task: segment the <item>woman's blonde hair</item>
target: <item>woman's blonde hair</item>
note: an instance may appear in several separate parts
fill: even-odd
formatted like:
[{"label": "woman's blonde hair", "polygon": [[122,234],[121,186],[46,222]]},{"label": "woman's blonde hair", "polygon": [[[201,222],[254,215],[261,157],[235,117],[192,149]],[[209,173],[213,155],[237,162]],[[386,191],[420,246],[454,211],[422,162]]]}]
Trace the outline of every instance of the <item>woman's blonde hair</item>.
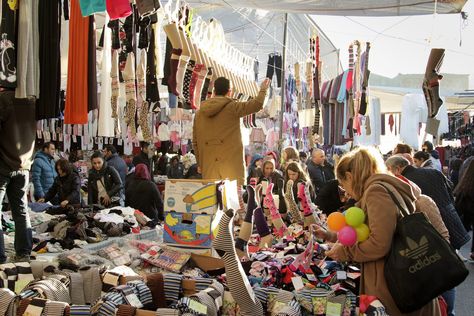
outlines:
[{"label": "woman's blonde hair", "polygon": [[373,148],[361,147],[344,155],[340,160],[336,168],[336,175],[339,180],[346,180],[346,172],[350,172],[352,176],[352,190],[355,195],[354,198],[358,199],[362,197],[365,185],[368,179],[372,176],[376,174],[386,173],[386,167],[380,153]]},{"label": "woman's blonde hair", "polygon": [[296,148],[292,146],[289,146],[283,149],[284,153],[286,153],[286,162],[291,160],[294,161],[299,161],[299,153]]}]

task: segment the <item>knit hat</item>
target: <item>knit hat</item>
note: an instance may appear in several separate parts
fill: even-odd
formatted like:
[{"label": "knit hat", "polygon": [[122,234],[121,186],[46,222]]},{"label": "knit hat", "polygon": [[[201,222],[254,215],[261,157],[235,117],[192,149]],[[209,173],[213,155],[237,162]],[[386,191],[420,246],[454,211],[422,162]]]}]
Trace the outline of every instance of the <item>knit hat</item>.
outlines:
[{"label": "knit hat", "polygon": [[81,12],[83,17],[86,17],[98,12],[104,12],[106,9],[106,5],[105,0],[80,0],[80,6]]},{"label": "knit hat", "polygon": [[129,0],[106,0],[106,9],[109,15],[111,21],[112,20],[128,17],[128,16],[132,14],[132,11],[131,6]]}]

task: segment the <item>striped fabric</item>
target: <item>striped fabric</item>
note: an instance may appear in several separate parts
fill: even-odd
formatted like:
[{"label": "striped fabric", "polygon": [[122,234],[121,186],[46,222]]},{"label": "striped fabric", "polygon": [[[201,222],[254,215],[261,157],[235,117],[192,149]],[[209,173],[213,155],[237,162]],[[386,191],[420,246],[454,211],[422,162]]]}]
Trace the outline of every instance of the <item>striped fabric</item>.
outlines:
[{"label": "striped fabric", "polygon": [[19,295],[21,299],[30,298],[38,297],[39,295],[39,293],[38,292],[34,290],[29,289],[27,290],[22,291]]},{"label": "striped fabric", "polygon": [[82,275],[79,273],[71,273],[70,276],[70,287],[69,287],[71,299],[72,304],[77,305],[85,305],[84,287],[84,283]]},{"label": "striped fabric", "polygon": [[115,316],[119,305],[112,301],[107,301],[103,303],[99,309],[98,314],[100,316]]},{"label": "striped fabric", "polygon": [[15,282],[17,278],[17,269],[14,263],[7,263],[9,264],[4,264],[0,265],[0,278],[1,284],[0,284],[2,288],[8,288],[13,291],[15,291]]},{"label": "striped fabric", "polygon": [[87,267],[79,269],[79,271],[83,278],[84,290],[85,304],[91,304],[95,302],[100,298],[102,289],[102,282],[100,277],[99,268],[97,267]]},{"label": "striped fabric", "polygon": [[70,307],[70,316],[90,316],[91,314],[91,306],[87,305],[73,305],[71,306]]},{"label": "striped fabric", "polygon": [[182,287],[181,285],[183,276],[181,275],[171,273],[169,274],[164,275],[164,288],[166,300],[173,303],[177,301],[179,298],[181,293]]},{"label": "striped fabric", "polygon": [[[25,285],[34,280],[34,278],[31,267],[29,262],[20,262],[15,264],[17,271],[17,282],[21,282],[21,284],[25,284]],[[17,289],[20,291],[23,289]]]},{"label": "striped fabric", "polygon": [[16,294],[12,291],[8,289],[4,288],[0,289],[0,315],[6,315],[7,312],[10,308],[16,297]]},{"label": "striped fabric", "polygon": [[64,315],[65,310],[68,305],[68,304],[63,302],[49,301],[48,303],[47,301],[43,314],[43,316],[60,316]]},{"label": "striped fabric", "polygon": [[131,287],[138,298],[143,305],[147,305],[152,303],[153,302],[153,298],[151,292],[149,288],[144,282],[139,280],[137,280],[133,281],[127,282],[127,285]]},{"label": "striped fabric", "polygon": [[180,315],[179,310],[175,309],[167,308],[158,308],[156,311],[156,315],[159,316],[178,316]]},{"label": "striped fabric", "polygon": [[232,231],[232,219],[234,215],[234,210],[228,210],[223,215],[219,224],[219,231],[216,238],[213,242],[213,246],[224,261],[227,280],[227,284],[231,292],[234,299],[241,308],[241,315],[263,315],[263,309],[261,303],[256,297],[239,260],[238,261],[234,246],[234,241]]},{"label": "striped fabric", "polygon": [[195,278],[195,283],[196,291],[201,291],[206,289],[213,283],[213,279],[206,278],[202,278],[198,277],[199,278]]},{"label": "striped fabric", "polygon": [[199,292],[194,295],[190,296],[190,299],[194,300],[206,306],[207,308],[207,315],[212,316],[217,316],[218,310],[214,300],[207,292],[203,291]]}]

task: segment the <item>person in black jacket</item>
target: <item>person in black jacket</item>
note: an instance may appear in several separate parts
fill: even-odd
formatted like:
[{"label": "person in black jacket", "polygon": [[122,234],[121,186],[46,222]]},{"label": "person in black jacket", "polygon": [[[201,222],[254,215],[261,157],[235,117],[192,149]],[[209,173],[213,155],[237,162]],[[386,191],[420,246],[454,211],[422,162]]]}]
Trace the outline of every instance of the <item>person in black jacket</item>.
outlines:
[{"label": "person in black jacket", "polygon": [[[14,89],[11,91],[0,91],[0,210],[5,196],[7,193],[15,225],[15,235],[14,246],[16,255],[12,259],[17,262],[29,260],[32,247],[32,231],[30,223],[27,201],[27,189],[29,181],[29,171],[31,167],[36,134],[35,106],[35,102],[34,98],[24,99],[16,99]],[[4,235],[0,226],[0,263],[4,263],[7,259],[5,252],[4,241]]]},{"label": "person in black jacket", "polygon": [[468,242],[470,238],[463,225],[454,205],[454,198],[449,187],[448,179],[442,173],[435,169],[425,168],[417,168],[410,165],[407,159],[401,156],[393,156],[386,160],[387,169],[397,176],[401,175],[413,182],[420,187],[422,194],[426,195],[432,198],[438,207],[444,222],[449,232],[451,245],[456,249],[459,249]]},{"label": "person in black jacket", "polygon": [[[458,250],[471,239],[463,224],[455,208],[453,195],[449,188],[448,179],[439,171],[435,169],[425,168],[416,168],[410,165],[406,158],[399,156],[393,156],[386,160],[387,168],[396,176],[402,176],[413,182],[420,187],[422,194],[426,195],[432,198],[438,207],[444,223],[449,232],[450,242],[453,247]],[[442,294],[448,306],[448,315],[454,315],[455,297],[455,289],[451,289]]]},{"label": "person in black jacket", "polygon": [[139,210],[156,222],[164,219],[163,212],[163,201],[155,183],[152,182],[146,165],[142,164],[138,164],[135,168],[135,172],[134,176],[127,179],[128,182],[126,186],[125,199],[125,205]]},{"label": "person in black jacket", "polygon": [[89,171],[88,184],[88,205],[97,204],[108,207],[123,205],[123,186],[119,174],[114,168],[107,165],[101,152],[97,151],[92,155],[91,159],[93,168]]},{"label": "person in black jacket", "polygon": [[116,148],[112,145],[107,145],[104,150],[104,154],[105,160],[106,160],[108,165],[115,168],[118,172],[122,181],[122,183],[125,183],[125,179],[128,172],[128,167],[124,160],[118,155]]},{"label": "person in black jacket", "polygon": [[151,174],[151,163],[149,157],[149,148],[150,144],[147,142],[140,142],[140,144],[141,152],[133,158],[133,164],[135,167],[139,164],[145,164],[148,168]]},{"label": "person in black jacket", "polygon": [[467,167],[464,176],[460,180],[454,191],[456,199],[456,207],[460,214],[462,214],[463,218],[464,225],[469,229],[473,229],[470,259],[474,261],[474,194],[474,161],[470,161]]},{"label": "person in black jacket", "polygon": [[313,150],[311,158],[307,165],[308,169],[308,172],[316,193],[317,193],[331,180],[335,179],[334,170],[333,166],[326,162],[325,152],[321,149],[318,148]]},{"label": "person in black jacket", "polygon": [[56,162],[55,166],[58,176],[56,177],[52,186],[46,194],[44,198],[41,199],[37,202],[48,202],[57,196],[61,207],[65,208],[68,204],[73,205],[81,205],[81,197],[80,193],[81,185],[81,181],[79,176],[77,172],[74,168],[72,164],[65,159],[61,159]]}]

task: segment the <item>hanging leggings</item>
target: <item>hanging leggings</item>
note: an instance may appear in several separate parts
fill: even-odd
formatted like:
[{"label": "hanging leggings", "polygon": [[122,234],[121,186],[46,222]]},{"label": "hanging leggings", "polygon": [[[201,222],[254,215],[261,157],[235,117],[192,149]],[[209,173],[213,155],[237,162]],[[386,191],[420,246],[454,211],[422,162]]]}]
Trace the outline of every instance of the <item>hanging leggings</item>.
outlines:
[{"label": "hanging leggings", "polygon": [[40,78],[40,99],[37,100],[36,115],[36,120],[59,117],[60,112],[60,90],[61,82],[60,65],[60,45],[61,23],[61,2],[57,1],[47,1],[38,6],[39,32],[39,56]]},{"label": "hanging leggings", "polygon": [[270,54],[269,57],[267,67],[267,73],[266,77],[270,79],[272,79],[274,74],[276,74],[278,87],[280,88],[282,84],[282,56],[280,55]]},{"label": "hanging leggings", "polygon": [[184,108],[187,109],[191,109],[190,93],[191,83],[193,75],[193,71],[195,67],[195,61],[191,60],[190,60],[187,66],[187,68],[184,77],[183,89],[182,93],[184,98]]},{"label": "hanging leggings", "polygon": [[219,224],[219,232],[216,238],[213,242],[213,246],[224,261],[228,287],[234,299],[240,307],[241,311],[241,315],[246,315],[250,316],[257,315],[263,315],[263,309],[259,300],[257,299],[239,260],[236,254],[234,246],[234,240],[232,232],[232,220],[234,216],[234,212],[231,208],[224,213]]},{"label": "hanging leggings", "polygon": [[212,68],[208,68],[208,70],[206,78],[204,82],[204,83],[201,95],[201,101],[207,100],[209,89],[211,82],[213,71],[212,73]]}]

